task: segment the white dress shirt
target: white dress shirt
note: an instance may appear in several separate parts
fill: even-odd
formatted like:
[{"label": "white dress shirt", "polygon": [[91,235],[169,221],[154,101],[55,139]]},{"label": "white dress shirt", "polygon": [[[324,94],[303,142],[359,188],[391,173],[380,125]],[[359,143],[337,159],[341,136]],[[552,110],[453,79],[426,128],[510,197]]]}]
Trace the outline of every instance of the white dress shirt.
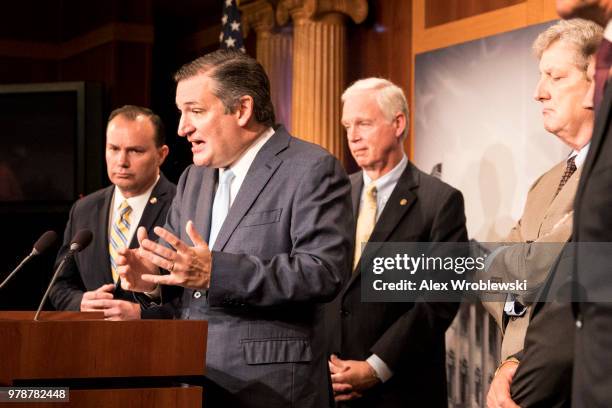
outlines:
[{"label": "white dress shirt", "polygon": [[[242,155],[242,156],[233,163],[229,168],[234,172],[235,176],[232,181],[230,187],[230,208],[233,203],[248,172],[257,154],[265,144],[274,134],[274,129],[270,127],[260,135]],[[225,170],[226,169],[220,169],[219,179]]]},{"label": "white dress shirt", "polygon": [[[127,245],[129,246],[136,231],[145,208],[150,198],[152,191],[159,180],[160,176],[158,175],[156,180],[146,192],[137,196],[127,198],[127,201],[132,210],[129,217],[130,221],[130,227],[126,237],[127,239]],[[108,232],[110,236],[110,230],[118,218],[119,216],[119,208],[124,200],[126,199],[117,186],[115,186],[111,205],[111,211],[109,219]]]},{"label": "white dress shirt", "polygon": [[[382,213],[386,204],[408,164],[407,156],[403,155],[402,159],[391,171],[374,181],[376,188],[377,209],[376,216],[377,221]],[[365,360],[374,370],[378,378],[384,383],[393,376],[393,372],[383,360],[375,354],[373,354]],[[364,186],[371,184],[372,180],[364,170],[363,175]],[[365,191],[363,188],[361,196],[361,203],[363,203]]]}]

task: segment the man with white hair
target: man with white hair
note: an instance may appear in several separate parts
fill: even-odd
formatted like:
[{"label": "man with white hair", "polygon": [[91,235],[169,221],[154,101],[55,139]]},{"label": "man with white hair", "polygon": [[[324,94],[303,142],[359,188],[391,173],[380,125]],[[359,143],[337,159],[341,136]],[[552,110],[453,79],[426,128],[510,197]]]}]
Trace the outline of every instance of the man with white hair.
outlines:
[{"label": "man with white hair", "polygon": [[388,80],[377,78],[367,78],[356,82],[345,91],[342,97],[343,107],[342,124],[346,131],[350,150],[361,171],[351,176],[353,206],[357,218],[355,250],[352,276],[327,312],[331,356],[329,364],[335,397],[340,406],[363,407],[447,407],[445,364],[445,333],[459,308],[457,303],[361,303],[361,281],[362,245],[368,242],[462,242],[467,240],[463,198],[461,193],[443,182],[422,172],[409,162],[404,152],[403,143],[408,132],[408,107],[403,91]]}]

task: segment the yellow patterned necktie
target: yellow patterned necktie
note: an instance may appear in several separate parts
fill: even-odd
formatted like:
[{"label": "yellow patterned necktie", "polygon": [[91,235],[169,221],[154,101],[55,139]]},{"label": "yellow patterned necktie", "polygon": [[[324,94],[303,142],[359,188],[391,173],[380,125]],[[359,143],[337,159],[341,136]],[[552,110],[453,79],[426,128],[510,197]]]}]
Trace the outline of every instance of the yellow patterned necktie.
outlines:
[{"label": "yellow patterned necktie", "polygon": [[110,229],[109,244],[109,250],[112,276],[115,283],[118,279],[116,260],[118,256],[118,250],[128,246],[127,238],[130,227],[130,216],[132,209],[126,200],[124,200],[118,210],[118,216]]},{"label": "yellow patterned necktie", "polygon": [[355,250],[354,254],[353,271],[354,271],[359,262],[362,252],[362,246],[367,243],[376,223],[377,201],[376,197],[377,193],[376,185],[372,181],[365,189],[365,195],[360,207],[357,222],[355,242]]}]

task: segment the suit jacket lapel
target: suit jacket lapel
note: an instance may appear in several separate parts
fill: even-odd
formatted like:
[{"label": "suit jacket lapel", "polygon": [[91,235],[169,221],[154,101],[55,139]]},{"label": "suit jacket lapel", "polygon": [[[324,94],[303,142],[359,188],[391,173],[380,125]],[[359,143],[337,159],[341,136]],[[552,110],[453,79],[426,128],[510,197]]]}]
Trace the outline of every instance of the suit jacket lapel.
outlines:
[{"label": "suit jacket lapel", "polygon": [[201,170],[203,171],[201,192],[194,214],[198,214],[202,218],[197,220],[193,220],[197,231],[207,243],[209,241],[211,224],[212,208],[215,192],[218,176],[218,171],[214,168],[205,167]]},{"label": "suit jacket lapel", "polygon": [[[406,168],[400,177],[379,218],[366,245],[364,252],[371,254],[376,251],[384,243],[388,241],[397,226],[404,217],[408,215],[410,209],[416,201],[417,197],[412,190],[418,187],[418,179],[417,174],[413,170],[413,165],[409,162]],[[353,284],[361,272],[361,259],[347,284],[347,288]],[[358,188],[353,188],[353,201],[355,204],[355,191],[358,190],[357,201],[357,208],[358,210],[359,200],[363,186],[362,180]],[[357,210],[354,215],[358,216]]]},{"label": "suit jacket lapel", "polygon": [[104,199],[98,202],[97,207],[97,231],[94,231],[94,237],[99,237],[95,242],[96,247],[93,253],[98,254],[105,254],[104,258],[99,260],[103,266],[102,269],[104,275],[103,279],[105,283],[112,282],[112,275],[110,263],[110,256],[108,248],[109,242],[109,238],[108,234],[109,230],[110,214],[112,210],[111,205],[114,189],[113,184],[104,191]]},{"label": "suit jacket lapel", "polygon": [[371,242],[387,242],[401,220],[405,216],[416,201],[416,195],[411,191],[418,186],[417,174],[412,170],[412,164],[408,163],[407,167],[399,179],[397,184],[387,202],[384,209],[377,222],[369,240]]},{"label": "suit jacket lapel", "polygon": [[[151,193],[150,199],[146,205],[140,220],[137,226],[144,226],[149,231],[154,227],[155,222],[163,208],[163,203],[167,198],[166,196],[168,192],[166,188],[165,189],[167,181],[163,175],[160,175],[160,178]],[[135,232],[130,244],[130,248],[138,248],[138,243],[137,235]]]},{"label": "suit jacket lapel", "polygon": [[281,151],[288,147],[290,136],[281,126],[259,151],[250,167],[234,201],[220,230],[214,245],[214,250],[218,251],[222,251],[229,239],[231,235],[253,204],[270,179],[282,162],[276,155]]},{"label": "suit jacket lapel", "polygon": [[[562,212],[565,207],[572,206],[576,191],[579,179],[582,173],[582,166],[574,172],[574,173],[567,181],[565,185],[561,191],[553,198],[551,204],[547,208],[545,213],[545,217],[550,214],[554,214],[559,212],[560,208]],[[557,187],[559,186],[555,186],[555,192]],[[562,175],[559,175],[560,180]]]},{"label": "suit jacket lapel", "polygon": [[356,221],[359,213],[360,202],[362,191],[364,186],[363,181],[363,172],[359,172],[354,174],[350,176],[351,182],[351,188],[352,186],[351,192],[353,208],[353,213]]}]

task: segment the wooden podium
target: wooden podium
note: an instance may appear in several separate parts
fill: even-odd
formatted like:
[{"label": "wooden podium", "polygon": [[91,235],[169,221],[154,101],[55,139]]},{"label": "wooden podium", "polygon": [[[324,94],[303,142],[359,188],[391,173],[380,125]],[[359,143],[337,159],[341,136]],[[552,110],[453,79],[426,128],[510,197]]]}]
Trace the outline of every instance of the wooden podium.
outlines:
[{"label": "wooden podium", "polygon": [[202,387],[188,383],[201,384],[205,371],[207,321],[156,320],[122,321],[118,322],[104,321],[102,313],[60,312],[43,312],[37,321],[33,321],[34,312],[0,312],[0,386],[42,387],[46,386],[69,387],[70,403],[50,403],[6,404],[7,406],[90,407],[202,407]]}]

